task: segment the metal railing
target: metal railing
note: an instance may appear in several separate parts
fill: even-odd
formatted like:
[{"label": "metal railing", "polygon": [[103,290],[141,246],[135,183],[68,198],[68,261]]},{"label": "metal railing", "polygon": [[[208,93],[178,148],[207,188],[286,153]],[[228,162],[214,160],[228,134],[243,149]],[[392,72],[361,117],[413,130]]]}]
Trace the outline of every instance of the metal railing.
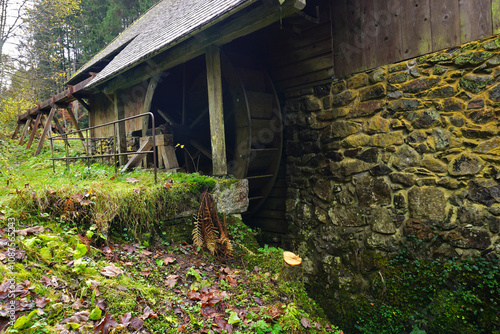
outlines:
[{"label": "metal railing", "polygon": [[[67,169],[69,170],[69,164],[70,160],[87,160],[87,165],[90,166],[90,160],[96,158],[109,158],[114,157],[114,161],[115,173],[118,173],[118,157],[139,154],[153,153],[154,177],[156,184],[157,180],[157,153],[155,138],[156,134],[155,127],[155,119],[153,113],[149,112],[137,115],[83,129],[73,131],[55,136],[51,133],[49,137],[52,154],[53,170],[55,173],[55,160],[65,160]],[[152,142],[153,146],[152,150],[146,151],[130,151],[122,152],[116,147],[119,142],[118,138],[116,125],[119,123],[142,117],[147,117],[151,117],[152,123]],[[92,147],[88,144],[93,142],[91,141],[98,140],[110,139],[113,138],[112,153],[108,154],[92,154]],[[86,156],[69,156],[69,140],[77,140],[82,141],[86,152]],[[113,137],[90,137],[89,132],[90,130],[113,125]],[[65,143],[65,157],[58,158],[54,157],[54,148],[53,141],[62,139]],[[80,136],[71,138],[67,136],[77,134]],[[86,134],[85,138],[79,137],[84,133]],[[101,143],[101,153],[103,150],[101,141]]]}]

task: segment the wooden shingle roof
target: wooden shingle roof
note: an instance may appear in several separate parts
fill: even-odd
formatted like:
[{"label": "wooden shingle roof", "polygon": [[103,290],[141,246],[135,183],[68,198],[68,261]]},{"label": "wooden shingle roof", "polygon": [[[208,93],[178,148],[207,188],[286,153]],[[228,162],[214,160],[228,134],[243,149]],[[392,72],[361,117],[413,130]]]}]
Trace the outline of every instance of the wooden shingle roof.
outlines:
[{"label": "wooden shingle roof", "polygon": [[255,2],[257,0],[163,0],[149,10],[116,38],[105,48],[81,68],[72,78],[69,82],[70,84],[88,75],[88,71],[95,65],[106,60],[112,59],[85,87],[91,87],[110,79],[139,63],[175,45],[202,30],[216,23],[235,12]]}]

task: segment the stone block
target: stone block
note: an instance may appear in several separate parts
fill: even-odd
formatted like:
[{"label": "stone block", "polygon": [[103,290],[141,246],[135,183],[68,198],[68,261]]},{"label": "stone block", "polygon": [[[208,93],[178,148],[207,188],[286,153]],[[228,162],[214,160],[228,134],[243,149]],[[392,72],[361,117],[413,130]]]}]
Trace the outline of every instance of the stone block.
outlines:
[{"label": "stone block", "polygon": [[478,146],[474,148],[474,152],[484,154],[496,155],[500,155],[500,138],[494,138],[486,141],[482,141]]},{"label": "stone block", "polygon": [[456,111],[460,111],[465,109],[465,105],[464,104],[461,100],[454,98],[448,98],[444,101],[443,106],[443,110],[446,112]]},{"label": "stone block", "polygon": [[392,101],[388,103],[387,109],[393,112],[406,111],[418,109],[421,105],[421,101],[414,99],[402,99],[398,100]]},{"label": "stone block", "polygon": [[378,84],[371,86],[363,88],[359,90],[360,100],[363,101],[371,100],[381,98],[385,96],[386,95],[386,91],[385,87],[382,83],[378,83]]},{"label": "stone block", "polygon": [[378,162],[378,160],[380,153],[379,149],[375,148],[369,148],[359,154],[358,159],[368,163],[374,163]]},{"label": "stone block", "polygon": [[351,118],[358,117],[363,117],[368,116],[380,111],[384,108],[384,104],[385,105],[383,101],[366,101],[368,102],[364,102],[354,105],[349,112],[347,117]]},{"label": "stone block", "polygon": [[433,130],[431,139],[433,143],[434,149],[439,150],[443,150],[448,147],[450,146],[450,144],[452,137],[452,133],[447,130],[445,130],[437,128]]},{"label": "stone block", "polygon": [[399,247],[398,239],[396,235],[386,235],[373,232],[368,234],[365,242],[368,248],[382,250],[386,252],[392,252],[396,251]]},{"label": "stone block", "polygon": [[347,79],[347,85],[349,89],[355,89],[369,85],[368,84],[368,75],[364,73],[360,73],[352,76]]},{"label": "stone block", "polygon": [[396,152],[394,158],[393,165],[401,171],[407,167],[416,166],[420,166],[420,162],[421,158],[419,153],[414,149],[410,146],[406,145],[402,145]]},{"label": "stone block", "polygon": [[362,129],[362,125],[358,123],[348,121],[338,120],[340,121],[336,121],[331,124],[331,133],[333,138],[344,138],[349,136],[350,135],[355,134],[361,131]]},{"label": "stone block", "polygon": [[500,184],[494,180],[486,179],[475,179],[468,182],[468,197],[471,201],[489,206],[490,206],[496,202],[500,202]]},{"label": "stone block", "polygon": [[429,110],[417,111],[408,112],[407,117],[408,119],[415,128],[419,129],[428,128],[439,124],[440,118],[439,112],[433,109],[427,109]]},{"label": "stone block", "polygon": [[483,124],[491,121],[495,119],[496,119],[496,115],[492,108],[486,108],[485,109],[473,110],[475,111],[471,112],[467,115],[474,123],[479,124]]},{"label": "stone block", "polygon": [[451,85],[447,85],[434,89],[428,93],[428,97],[433,98],[440,98],[453,97],[457,93],[456,89],[452,86]]},{"label": "stone block", "polygon": [[484,161],[476,155],[469,153],[463,153],[451,159],[450,163],[448,165],[448,171],[450,175],[454,176],[475,175],[481,170],[484,165]]},{"label": "stone block", "polygon": [[359,205],[367,207],[373,205],[383,206],[386,205],[390,205],[392,202],[390,186],[388,184],[383,178],[369,176],[365,176],[360,179],[357,182],[355,191],[358,199]]},{"label": "stone block", "polygon": [[403,236],[413,236],[420,240],[426,241],[430,241],[434,238],[435,234],[425,220],[414,219],[410,218],[405,223],[403,227]]},{"label": "stone block", "polygon": [[413,187],[408,192],[408,198],[410,215],[412,218],[443,222],[446,218],[446,206],[447,202],[444,193],[441,189],[434,187]]},{"label": "stone block", "polygon": [[346,176],[363,172],[368,170],[374,165],[364,162],[360,161],[356,159],[344,159],[344,160],[340,162],[340,169],[341,175]]},{"label": "stone block", "polygon": [[418,93],[431,88],[441,81],[441,77],[437,77],[433,78],[422,78],[413,80],[403,85],[402,88],[405,93],[411,93],[413,94]]},{"label": "stone block", "polygon": [[359,209],[358,207],[348,206],[338,204],[328,209],[328,214],[333,224],[344,227],[356,227],[369,225],[368,224],[365,219],[364,215],[364,211]]},{"label": "stone block", "polygon": [[466,248],[478,249],[482,250],[488,248],[491,244],[491,240],[488,232],[478,228],[469,228],[463,227],[451,231],[447,234],[446,239],[453,246],[461,248]]},{"label": "stone block", "polygon": [[387,78],[387,82],[391,83],[392,84],[396,84],[406,82],[408,79],[408,73],[404,72],[398,72],[390,74]]},{"label": "stone block", "polygon": [[390,131],[390,126],[391,122],[388,120],[379,116],[376,116],[364,122],[363,126],[363,130],[364,132],[369,134],[380,133],[386,133]]},{"label": "stone block", "polygon": [[332,105],[335,106],[343,106],[347,105],[356,98],[356,92],[351,90],[347,90],[332,96]]},{"label": "stone block", "polygon": [[378,176],[389,175],[391,172],[392,174],[392,169],[387,166],[386,164],[382,163],[369,169],[370,174],[374,176]]},{"label": "stone block", "polygon": [[410,187],[416,184],[416,180],[417,178],[414,174],[408,173],[390,173],[390,178],[393,183],[397,183]]},{"label": "stone block", "polygon": [[421,162],[422,166],[427,169],[431,171],[439,173],[443,173],[447,171],[447,165],[443,162],[440,160],[435,158],[431,155],[429,154],[425,154]]},{"label": "stone block", "polygon": [[333,190],[332,192],[333,186],[332,181],[323,179],[317,179],[312,185],[313,193],[321,199],[327,202],[331,202],[333,199]]},{"label": "stone block", "polygon": [[372,209],[370,214],[367,218],[370,223],[371,229],[374,233],[375,232],[383,234],[388,234],[388,235],[396,233],[396,229],[392,217],[391,213],[388,209],[381,207]]},{"label": "stone block", "polygon": [[369,78],[370,80],[370,82],[375,83],[381,82],[385,80],[386,73],[382,68],[371,73]]},{"label": "stone block", "polygon": [[[484,107],[484,102],[483,98],[479,97],[473,99],[468,102],[467,109],[479,109]],[[491,93],[491,90],[490,91]]]},{"label": "stone block", "polygon": [[476,94],[482,91],[493,81],[493,77],[491,75],[469,74],[465,74],[460,80],[460,86],[464,89],[468,91]]},{"label": "stone block", "polygon": [[465,119],[459,116],[452,116],[448,118],[448,119],[452,125],[456,126],[457,127],[461,127],[465,125]]},{"label": "stone block", "polygon": [[495,136],[498,134],[498,130],[496,128],[492,127],[485,127],[482,129],[467,128],[461,130],[463,136],[467,138],[474,139],[487,139]]},{"label": "stone block", "polygon": [[393,202],[395,209],[399,212],[406,212],[407,208],[406,199],[405,195],[402,193],[397,193],[399,194],[395,194],[393,198]]},{"label": "stone block", "polygon": [[366,134],[362,133],[358,133],[360,134],[355,134],[350,136],[346,138],[342,141],[341,145],[346,148],[354,148],[359,147],[366,146],[370,143],[371,139],[371,137]]},{"label": "stone block", "polygon": [[403,132],[401,131],[395,131],[393,132],[380,134],[376,134],[370,137],[368,137],[369,139],[370,146],[379,147],[388,147],[392,145],[402,145],[404,142]]}]

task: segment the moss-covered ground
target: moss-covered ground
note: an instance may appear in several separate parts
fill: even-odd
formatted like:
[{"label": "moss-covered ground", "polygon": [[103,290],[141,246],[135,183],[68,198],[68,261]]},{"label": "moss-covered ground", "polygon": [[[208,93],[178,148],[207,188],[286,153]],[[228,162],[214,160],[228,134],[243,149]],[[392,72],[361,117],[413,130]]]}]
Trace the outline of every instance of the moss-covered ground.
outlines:
[{"label": "moss-covered ground", "polygon": [[54,174],[48,152],[33,159],[32,152],[9,141],[2,141],[0,147],[0,264],[2,278],[0,288],[0,328],[7,333],[268,333],[302,333],[341,332],[327,321],[321,309],[308,297],[301,280],[300,267],[290,275],[290,268],[283,268],[282,249],[258,246],[253,231],[236,218],[228,217],[228,231],[233,243],[233,256],[220,262],[201,249],[193,247],[190,239],[168,233],[168,224],[161,225],[163,217],[181,210],[186,193],[196,193],[214,186],[216,180],[199,175],[161,174],[159,182],[155,185],[152,173],[143,171],[114,175],[114,169],[104,165],[72,165],[69,171],[58,165]]}]

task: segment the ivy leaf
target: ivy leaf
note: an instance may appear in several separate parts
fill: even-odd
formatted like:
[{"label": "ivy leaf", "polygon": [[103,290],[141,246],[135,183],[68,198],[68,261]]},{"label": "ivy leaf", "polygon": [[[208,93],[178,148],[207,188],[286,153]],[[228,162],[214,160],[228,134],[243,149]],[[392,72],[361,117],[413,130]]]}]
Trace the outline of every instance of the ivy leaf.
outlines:
[{"label": "ivy leaf", "polygon": [[242,320],[239,318],[237,313],[233,311],[232,310],[228,319],[228,323],[231,325],[238,323]]}]

